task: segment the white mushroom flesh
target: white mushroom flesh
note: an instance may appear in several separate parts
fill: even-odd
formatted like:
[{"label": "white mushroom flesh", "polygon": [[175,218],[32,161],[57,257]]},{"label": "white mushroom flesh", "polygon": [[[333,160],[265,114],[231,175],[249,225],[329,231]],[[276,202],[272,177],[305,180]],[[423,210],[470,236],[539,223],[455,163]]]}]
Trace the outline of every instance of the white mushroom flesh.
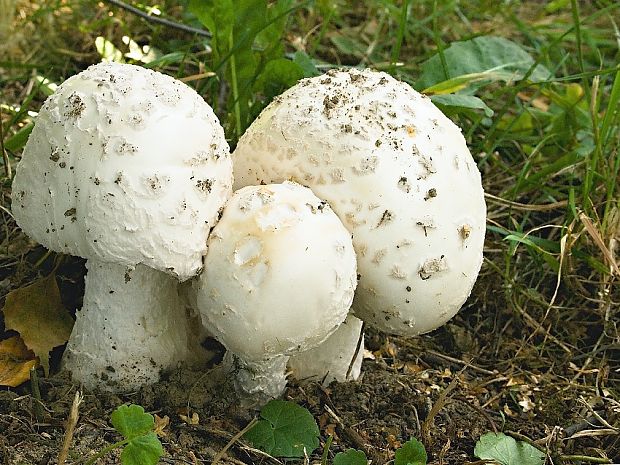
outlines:
[{"label": "white mushroom flesh", "polygon": [[[223,130],[209,105],[191,88],[169,76],[136,66],[102,62],[66,80],[41,108],[17,169],[12,189],[12,210],[18,224],[26,234],[53,251],[80,256],[89,259],[84,308],[78,315],[65,362],[76,380],[89,386],[118,391],[133,389],[138,383],[154,381],[161,368],[168,368],[187,355],[188,337],[183,303],[176,298],[177,280],[186,280],[201,271],[207,236],[225,202],[232,194],[232,163]],[[117,286],[124,281],[126,267],[135,268],[143,285]],[[148,337],[139,325],[148,322]],[[131,365],[136,380],[131,383]]]},{"label": "white mushroom flesh", "polygon": [[293,377],[299,380],[311,380],[322,381],[325,386],[334,381],[342,382],[356,380],[360,377],[364,348],[362,328],[363,322],[351,314],[347,318],[329,338],[317,347],[289,357],[288,365]]},{"label": "white mushroom flesh", "polygon": [[[294,183],[287,182],[280,185],[250,186],[236,192],[226,205],[222,217],[209,237],[204,271],[194,282],[197,306],[209,331],[244,363],[248,370],[255,373],[253,382],[237,379],[241,391],[254,392],[262,390],[273,392],[269,379],[281,384],[286,361],[276,364],[282,368],[279,375],[264,375],[259,372],[272,364],[274,359],[314,347],[324,341],[346,317],[352,301],[356,283],[356,261],[350,235],[326,202],[319,199],[308,189]],[[256,387],[256,380],[264,376],[265,383]]]},{"label": "white mushroom flesh", "polygon": [[131,267],[88,260],[87,265],[88,271],[85,281],[86,286],[83,307],[77,314],[75,325],[63,357],[63,367],[71,371],[73,378],[82,383],[88,389],[98,388],[109,391],[126,392],[157,381],[161,370],[171,368],[189,357],[187,318],[177,290],[176,279],[164,273],[156,273],[142,265]]},{"label": "white mushroom flesh", "polygon": [[453,316],[469,295],[482,263],[486,210],[480,174],[459,129],[424,96],[383,72],[351,70],[331,71],[325,75],[304,80],[273,101],[261,114],[241,138],[233,155],[236,188],[248,185],[293,180],[311,188],[317,196],[328,201],[353,236],[360,278],[353,307],[355,315],[377,328],[392,334],[414,335],[435,329]]},{"label": "white mushroom flesh", "polygon": [[136,66],[103,62],[67,79],[42,106],[16,172],[12,193],[12,211],[19,225],[29,236],[49,249],[86,258],[132,266],[140,263],[175,275],[183,281],[198,273],[202,266],[206,235],[217,219],[218,211],[232,192],[232,163],[223,130],[209,105],[191,88],[169,76]]}]

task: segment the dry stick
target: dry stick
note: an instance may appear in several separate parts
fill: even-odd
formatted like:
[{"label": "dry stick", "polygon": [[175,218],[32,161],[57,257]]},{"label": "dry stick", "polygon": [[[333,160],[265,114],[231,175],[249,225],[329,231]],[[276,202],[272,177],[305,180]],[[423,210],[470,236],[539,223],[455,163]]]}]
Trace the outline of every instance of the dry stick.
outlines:
[{"label": "dry stick", "polygon": [[150,15],[139,9],[119,0],[102,0],[106,3],[111,4],[127,11],[148,21],[187,32],[210,38],[211,34],[205,30],[196,28],[160,17]]},{"label": "dry stick", "polygon": [[591,220],[585,213],[579,211],[579,219],[583,224],[586,230],[593,240],[609,264],[612,275],[614,273],[620,277],[620,268],[617,263],[611,251],[607,247],[604,242],[600,234]]},{"label": "dry stick", "polygon": [[328,405],[324,405],[324,407],[327,412],[336,422],[343,432],[354,445],[366,453],[366,455],[371,457],[374,463],[382,463],[381,457],[372,449],[368,447],[364,440],[359,433],[353,429],[345,425],[343,421],[339,417]]},{"label": "dry stick", "polygon": [[365,322],[362,322],[362,324],[356,347],[356,348],[350,362],[345,376],[345,380],[349,380],[349,378],[356,360],[359,354],[364,338]]},{"label": "dry stick", "polygon": [[593,463],[604,464],[612,464],[611,460],[604,458],[584,456],[582,455],[561,455],[559,458],[563,461],[576,461]]},{"label": "dry stick", "polygon": [[224,447],[224,448],[217,453],[212,462],[212,465],[217,465],[227,452],[234,444],[236,442],[248,431],[259,421],[255,418],[240,431],[232,437],[228,443]]},{"label": "dry stick", "polygon": [[466,364],[456,375],[446,388],[440,394],[437,400],[431,409],[427,417],[422,424],[421,435],[427,447],[430,445],[430,431],[434,423],[434,418],[445,405],[448,400],[448,394],[458,385],[458,377],[470,366]]},{"label": "dry stick", "polygon": [[65,425],[65,434],[62,446],[58,455],[57,464],[60,465],[64,465],[67,457],[79,416],[79,407],[83,399],[79,389],[75,394],[71,409]]}]

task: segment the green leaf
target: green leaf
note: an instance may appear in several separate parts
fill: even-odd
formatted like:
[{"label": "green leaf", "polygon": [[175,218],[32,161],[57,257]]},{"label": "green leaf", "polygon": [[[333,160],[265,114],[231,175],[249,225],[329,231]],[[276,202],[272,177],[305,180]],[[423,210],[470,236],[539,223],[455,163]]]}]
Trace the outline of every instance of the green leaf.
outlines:
[{"label": "green leaf", "polygon": [[293,56],[293,62],[300,66],[304,73],[304,77],[312,77],[320,75],[321,73],[317,68],[312,60],[306,52],[302,51],[296,51]]},{"label": "green leaf", "polygon": [[269,61],[255,83],[255,88],[261,89],[264,95],[270,100],[277,95],[281,94],[285,90],[297,83],[305,74],[299,65],[287,59],[281,58],[280,59]]},{"label": "green leaf", "polygon": [[34,127],[34,123],[30,123],[20,129],[12,136],[7,139],[4,144],[5,148],[10,151],[15,152],[23,148],[27,142],[28,138]]},{"label": "green leaf", "polygon": [[142,406],[136,405],[121,405],[111,414],[111,423],[117,431],[127,439],[132,439],[146,434],[152,431],[154,427],[154,420],[153,416],[145,412]]},{"label": "green leaf", "polygon": [[475,456],[483,460],[493,460],[502,465],[542,465],[545,460],[545,454],[529,444],[522,441],[517,441],[513,438],[502,433],[485,433],[476,444],[474,451]]},{"label": "green leaf", "polygon": [[447,113],[454,112],[458,113],[463,110],[483,110],[486,117],[490,117],[494,114],[493,110],[487,106],[483,100],[475,96],[459,94],[446,94],[444,95],[435,95],[431,96],[431,100],[444,111],[448,109]]},{"label": "green leaf", "polygon": [[367,465],[368,460],[364,452],[354,449],[350,449],[344,452],[337,453],[334,458],[333,465]]},{"label": "green leaf", "polygon": [[122,465],[156,465],[163,454],[163,448],[157,436],[153,431],[149,433],[135,438],[125,447],[120,456]]},{"label": "green leaf", "polygon": [[427,454],[422,443],[416,439],[412,438],[404,444],[401,448],[396,451],[395,456],[394,465],[427,465]]},{"label": "green leaf", "polygon": [[[445,75],[440,56],[436,54],[421,64],[422,74],[414,87],[425,90],[445,81],[467,76],[466,85],[480,87],[486,83],[494,81],[520,81],[535,63],[531,55],[519,45],[507,39],[493,36],[482,36],[466,41],[454,42],[448,47],[443,52],[447,67]],[[546,80],[552,75],[543,65],[537,65],[528,79],[534,82]]]},{"label": "green leaf", "polygon": [[308,455],[319,446],[319,430],[316,422],[308,410],[292,402],[277,400],[272,400],[262,408],[260,415],[263,419],[258,421],[256,425],[243,436],[259,449],[275,457],[304,457],[304,448]]}]

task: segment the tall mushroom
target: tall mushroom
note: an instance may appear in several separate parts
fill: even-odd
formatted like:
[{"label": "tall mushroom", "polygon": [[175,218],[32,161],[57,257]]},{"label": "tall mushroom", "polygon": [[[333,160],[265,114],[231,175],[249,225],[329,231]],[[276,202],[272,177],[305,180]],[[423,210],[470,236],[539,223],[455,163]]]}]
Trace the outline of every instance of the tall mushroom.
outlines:
[{"label": "tall mushroom", "polygon": [[53,251],[88,258],[84,301],[64,356],[64,366],[72,372],[74,379],[91,388],[96,386],[115,391],[126,391],[156,380],[161,369],[173,366],[188,355],[188,330],[183,306],[177,292],[177,280],[185,280],[200,272],[208,233],[225,201],[231,195],[232,165],[223,130],[209,105],[189,87],[171,77],[133,65],[102,63],[91,67],[65,81],[42,107],[17,169],[12,191],[12,210],[17,222],[26,234]]},{"label": "tall mushroom", "polygon": [[386,332],[405,335],[415,335],[433,330],[452,317],[468,297],[481,266],[486,210],[479,172],[459,129],[426,98],[407,85],[381,72],[351,69],[330,71],[326,75],[304,80],[278,97],[264,110],[241,138],[233,154],[235,187],[292,180],[311,188],[317,196],[327,201],[353,235],[360,279],[353,306],[355,316]]},{"label": "tall mushroom", "polygon": [[239,393],[259,403],[282,394],[285,384],[286,363],[289,355],[315,347],[326,339],[345,320],[351,304],[356,284],[356,259],[349,234],[327,203],[319,199],[309,189],[287,182],[279,185],[249,186],[234,193],[209,238],[204,272],[192,282],[197,306],[209,331],[229,350],[228,362],[234,365],[235,381]]}]

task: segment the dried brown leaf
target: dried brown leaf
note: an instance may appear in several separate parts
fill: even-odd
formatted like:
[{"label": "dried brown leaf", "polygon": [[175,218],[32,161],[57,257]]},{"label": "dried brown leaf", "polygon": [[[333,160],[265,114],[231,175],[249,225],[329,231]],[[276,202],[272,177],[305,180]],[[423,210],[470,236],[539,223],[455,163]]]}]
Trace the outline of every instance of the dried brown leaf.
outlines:
[{"label": "dried brown leaf", "polygon": [[37,361],[33,352],[29,350],[19,336],[16,336],[0,341],[0,385],[12,387],[16,387],[29,379],[30,369],[37,365]]},{"label": "dried brown leaf", "polygon": [[55,347],[62,345],[68,340],[74,323],[70,314],[63,306],[54,273],[23,288],[12,291],[7,296],[3,311],[5,319],[5,328],[17,331],[26,345],[38,358],[47,376],[49,370],[49,352]]}]

